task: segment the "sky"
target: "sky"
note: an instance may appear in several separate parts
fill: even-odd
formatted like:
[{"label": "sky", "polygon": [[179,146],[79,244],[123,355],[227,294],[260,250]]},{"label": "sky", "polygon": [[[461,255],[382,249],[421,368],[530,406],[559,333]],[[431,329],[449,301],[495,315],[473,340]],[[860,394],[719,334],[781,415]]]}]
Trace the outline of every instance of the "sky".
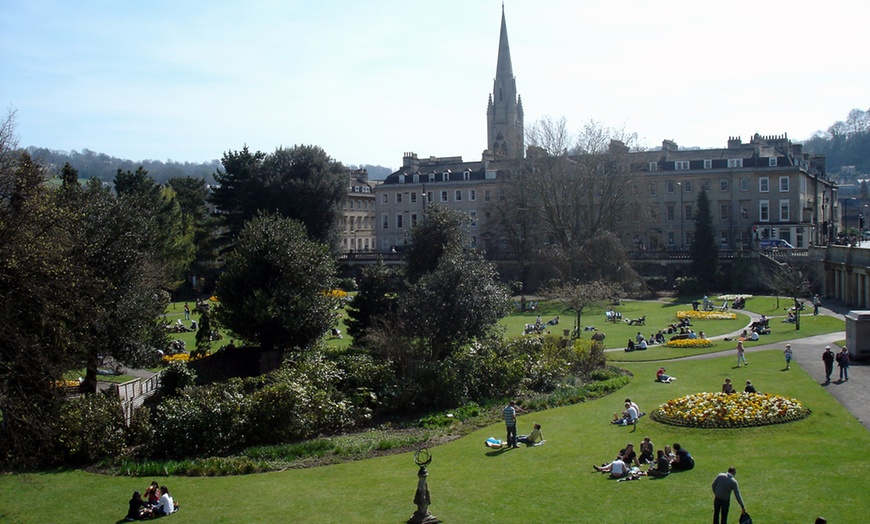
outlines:
[{"label": "sky", "polygon": [[[113,0],[4,0],[0,9],[0,112],[14,111],[19,144],[67,151],[88,149],[124,159],[204,162],[245,146],[266,152],[299,144],[315,144],[344,164],[400,167],[404,152],[478,160],[486,145],[486,107],[495,74],[502,0],[359,0],[277,1]],[[725,147],[729,136],[788,134],[792,140],[802,140],[846,117],[851,109],[870,109],[870,32],[866,28],[870,7],[866,0],[729,0],[504,0],[514,74],[525,111],[525,126],[543,118],[566,119],[569,129],[579,129],[588,122],[636,134],[640,147],[657,147],[667,138],[682,146]]]}]

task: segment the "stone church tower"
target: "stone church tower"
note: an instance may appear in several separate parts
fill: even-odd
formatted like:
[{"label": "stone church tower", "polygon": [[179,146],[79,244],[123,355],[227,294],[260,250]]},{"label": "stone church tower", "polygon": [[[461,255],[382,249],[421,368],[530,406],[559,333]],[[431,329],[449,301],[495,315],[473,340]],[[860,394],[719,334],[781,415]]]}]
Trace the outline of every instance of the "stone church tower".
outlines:
[{"label": "stone church tower", "polygon": [[502,6],[501,28],[498,53],[497,67],[493,90],[489,97],[487,112],[487,131],[488,135],[487,146],[490,152],[497,157],[508,159],[524,158],[524,138],[523,111],[521,99],[517,93],[516,82],[513,74],[504,11],[504,6]]}]

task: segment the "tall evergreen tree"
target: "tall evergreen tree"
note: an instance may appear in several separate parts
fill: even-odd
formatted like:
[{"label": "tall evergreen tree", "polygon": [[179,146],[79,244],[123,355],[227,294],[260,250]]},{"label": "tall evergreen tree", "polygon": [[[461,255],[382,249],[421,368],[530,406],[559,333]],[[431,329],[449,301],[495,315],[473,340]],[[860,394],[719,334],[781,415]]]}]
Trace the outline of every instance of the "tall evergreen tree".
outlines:
[{"label": "tall evergreen tree", "polygon": [[691,273],[706,289],[710,289],[715,285],[719,271],[719,250],[714,228],[709,198],[706,191],[702,189],[697,199],[697,211],[695,217],[695,233],[690,247],[691,267]]}]

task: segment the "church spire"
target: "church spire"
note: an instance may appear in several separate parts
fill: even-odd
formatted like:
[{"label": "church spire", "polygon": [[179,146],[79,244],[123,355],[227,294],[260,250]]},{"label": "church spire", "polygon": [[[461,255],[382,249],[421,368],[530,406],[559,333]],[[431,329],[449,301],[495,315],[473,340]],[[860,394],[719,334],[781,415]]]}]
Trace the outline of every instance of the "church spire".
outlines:
[{"label": "church spire", "polygon": [[513,74],[504,9],[502,4],[502,12],[496,73],[492,92],[489,98],[487,113],[488,148],[495,155],[506,158],[523,158],[524,146],[523,109],[517,92],[515,78]]}]

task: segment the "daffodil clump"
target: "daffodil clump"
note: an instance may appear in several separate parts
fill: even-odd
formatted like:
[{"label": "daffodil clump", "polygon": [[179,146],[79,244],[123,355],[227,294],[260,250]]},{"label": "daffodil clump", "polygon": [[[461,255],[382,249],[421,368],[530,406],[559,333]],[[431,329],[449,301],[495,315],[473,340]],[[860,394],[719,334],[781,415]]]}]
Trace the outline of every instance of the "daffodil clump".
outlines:
[{"label": "daffodil clump", "polygon": [[187,362],[192,360],[188,353],[177,353],[179,354],[168,355],[164,355],[161,359],[163,363],[168,364],[172,362]]},{"label": "daffodil clump", "polygon": [[678,311],[676,314],[677,318],[682,319],[686,318],[704,320],[733,320],[738,317],[735,313],[715,311],[703,311],[690,310],[686,311]]},{"label": "daffodil clump", "polygon": [[697,338],[695,339],[680,339],[668,341],[666,344],[667,347],[682,348],[707,348],[715,346],[711,340],[704,338]]},{"label": "daffodil clump", "polygon": [[737,428],[770,425],[800,420],[810,415],[811,411],[795,399],[772,394],[754,393],[746,393],[732,394],[703,392],[669,400],[651,413],[651,417],[658,422],[678,426],[704,428]]}]

